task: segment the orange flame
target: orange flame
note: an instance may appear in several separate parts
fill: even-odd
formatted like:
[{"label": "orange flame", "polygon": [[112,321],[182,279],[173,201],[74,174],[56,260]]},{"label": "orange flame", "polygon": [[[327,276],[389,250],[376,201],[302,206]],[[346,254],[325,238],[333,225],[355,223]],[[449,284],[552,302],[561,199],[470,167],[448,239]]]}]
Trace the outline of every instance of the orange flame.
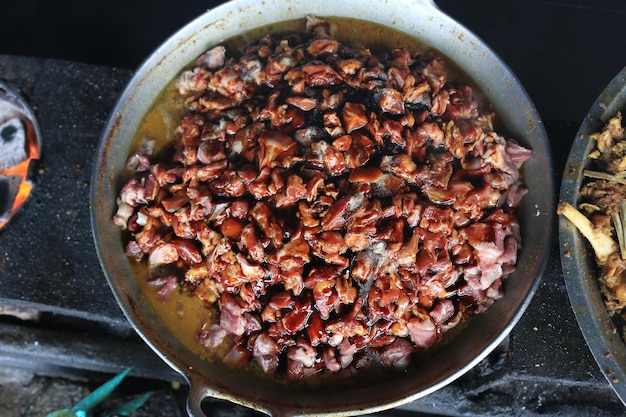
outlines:
[{"label": "orange flame", "polygon": [[[22,112],[24,105],[14,103],[15,99],[10,96],[10,101],[22,115],[21,119],[24,124],[26,138],[26,149],[28,158],[16,166],[0,171],[0,175],[19,177],[21,179],[17,193],[13,202],[11,210],[6,220],[0,220],[0,231],[15,213],[25,202],[33,189],[33,185],[29,180],[29,175],[31,167],[31,161],[39,159],[40,154],[38,132],[34,125],[36,122],[30,118],[27,114]],[[4,92],[1,83],[0,84],[0,92]]]},{"label": "orange flame", "polygon": [[[3,170],[2,175],[10,176],[14,175],[22,178],[21,182],[8,219],[4,221],[0,221],[0,229],[2,229],[16,210],[26,201],[32,190],[32,185],[28,180],[28,175],[30,167],[30,164],[33,158],[28,158],[17,166]],[[38,148],[36,142],[33,146],[32,142],[29,147],[30,149],[31,155],[38,155]]]}]

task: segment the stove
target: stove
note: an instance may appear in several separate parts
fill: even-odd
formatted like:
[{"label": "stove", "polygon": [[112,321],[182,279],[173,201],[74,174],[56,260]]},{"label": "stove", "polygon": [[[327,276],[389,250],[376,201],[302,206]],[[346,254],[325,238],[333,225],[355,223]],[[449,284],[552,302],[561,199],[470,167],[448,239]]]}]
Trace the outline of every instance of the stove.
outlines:
[{"label": "stove", "polygon": [[[0,54],[0,77],[23,92],[36,114],[43,144],[40,159],[34,173],[32,193],[23,207],[0,232],[0,367],[8,365],[31,369],[41,374],[69,377],[94,373],[114,374],[130,366],[137,377],[184,383],[183,379],[173,371],[137,336],[119,308],[100,268],[91,234],[89,198],[91,169],[97,143],[114,104],[132,75],[131,70],[58,59],[48,59]],[[527,310],[509,336],[484,360],[459,380],[425,397],[376,416],[409,416],[432,415],[467,416],[531,415],[607,416],[624,413],[624,406],[602,374],[587,347],[570,306],[559,259],[558,240],[555,234],[545,274]],[[582,120],[583,115],[545,111],[538,105],[552,144],[555,184],[559,184],[567,153],[580,123],[562,120]],[[237,406],[219,404],[225,415],[248,415]],[[452,10],[462,22],[464,5]],[[600,85],[588,101],[589,106],[604,85]]]},{"label": "stove", "polygon": [[[91,169],[96,146],[111,109],[131,75],[131,71],[58,60],[0,56],[0,75],[26,94],[37,115],[44,146],[29,200],[0,234],[0,277],[0,304],[3,308],[0,324],[0,364],[20,365],[48,374],[69,375],[88,372],[115,373],[131,365],[135,374],[141,377],[185,382],[137,337],[118,306],[100,268],[91,235],[88,200]],[[507,339],[479,365],[455,383],[428,396],[399,408],[403,412],[457,415],[511,415],[522,409],[542,414],[597,415],[623,410],[623,406],[602,375],[586,346],[569,305],[558,256],[558,243],[555,235],[546,272],[526,313]],[[550,137],[566,143],[575,136],[577,126],[569,123],[546,122]],[[564,160],[555,161],[555,172],[562,171]]]}]

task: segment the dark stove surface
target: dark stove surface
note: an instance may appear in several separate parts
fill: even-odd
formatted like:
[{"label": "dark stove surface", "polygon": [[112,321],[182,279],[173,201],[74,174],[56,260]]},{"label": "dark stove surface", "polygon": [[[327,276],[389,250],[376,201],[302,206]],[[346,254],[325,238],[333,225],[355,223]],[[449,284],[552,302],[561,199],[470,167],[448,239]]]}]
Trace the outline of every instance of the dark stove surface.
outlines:
[{"label": "dark stove surface", "polygon": [[[20,362],[24,366],[43,366],[50,372],[96,371],[114,373],[130,364],[140,376],[181,380],[133,332],[116,303],[98,263],[89,223],[89,189],[92,163],[97,143],[111,110],[134,69],[163,40],[190,19],[214,4],[207,2],[156,1],[148,11],[130,0],[122,15],[116,2],[102,2],[95,6],[73,1],[74,12],[60,11],[46,1],[11,2],[16,18],[0,29],[0,76],[17,86],[30,98],[42,130],[43,150],[30,200],[0,235],[0,305],[24,309],[32,308],[40,313],[39,320],[21,322],[0,320],[0,364]],[[555,183],[559,184],[568,150],[582,118],[598,94],[624,64],[617,52],[625,50],[625,36],[611,36],[611,31],[625,27],[626,5],[607,1],[487,1],[459,2],[443,0],[437,2],[445,11],[482,37],[512,68],[529,91],[543,118],[553,147]],[[545,274],[528,309],[507,340],[493,354],[457,382],[418,401],[400,408],[405,411],[452,415],[615,415],[625,411],[591,356],[570,307],[560,265],[556,235]],[[21,42],[7,42],[6,30],[15,24],[15,29],[28,32]],[[83,35],[91,42],[89,48],[81,43]],[[136,25],[144,21],[141,31]]]},{"label": "dark stove surface", "polygon": [[89,219],[89,196],[90,172],[97,142],[111,107],[130,76],[130,71],[50,60],[4,56],[0,60],[0,75],[22,89],[30,98],[31,104],[36,110],[44,144],[34,183],[34,190],[24,208],[0,234],[3,255],[0,259],[2,282],[0,297],[60,313],[98,320],[123,322],[124,318],[103,278],[92,240]]}]

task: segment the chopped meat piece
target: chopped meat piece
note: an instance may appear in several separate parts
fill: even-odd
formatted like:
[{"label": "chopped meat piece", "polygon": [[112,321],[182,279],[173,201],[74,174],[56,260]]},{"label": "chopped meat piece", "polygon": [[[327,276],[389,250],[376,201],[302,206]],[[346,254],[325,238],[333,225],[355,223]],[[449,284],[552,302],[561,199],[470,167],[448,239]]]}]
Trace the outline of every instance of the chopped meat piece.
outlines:
[{"label": "chopped meat piece", "polygon": [[344,127],[347,133],[351,133],[351,132],[364,126],[368,123],[369,118],[366,112],[366,107],[362,104],[358,103],[346,102],[343,107],[341,113]]},{"label": "chopped meat piece", "polygon": [[148,283],[160,287],[155,294],[157,299],[162,302],[169,302],[173,293],[177,291],[179,287],[178,278],[174,275],[169,275],[161,276],[149,280]]},{"label": "chopped meat piece", "polygon": [[218,325],[214,324],[209,329],[203,330],[197,333],[196,337],[199,343],[203,345],[207,350],[214,350],[226,340],[228,339],[230,334],[227,330],[223,328]]},{"label": "chopped meat piece", "polygon": [[379,100],[378,104],[381,110],[384,112],[396,115],[404,113],[404,99],[400,91],[394,89],[388,88],[383,91]]},{"label": "chopped meat piece", "polygon": [[150,251],[149,260],[149,265],[154,266],[166,264],[171,264],[175,262],[179,259],[179,254],[177,249],[175,245],[166,243],[164,243],[155,247]]},{"label": "chopped meat piece", "polygon": [[619,211],[622,200],[623,202],[622,196],[626,196],[626,184],[607,180],[596,180],[583,185],[580,191],[581,195],[587,202],[591,202],[599,208],[604,213],[620,212]]},{"label": "chopped meat piece", "polygon": [[336,54],[339,50],[340,44],[336,40],[328,38],[324,38],[322,39],[317,39],[311,42],[307,48],[307,52],[315,56],[325,55],[332,54]]},{"label": "chopped meat piece", "polygon": [[456,310],[453,301],[446,299],[444,299],[437,302],[433,308],[429,313],[434,322],[439,326],[443,325],[447,321],[455,314]]},{"label": "chopped meat piece", "polygon": [[261,168],[267,167],[282,166],[283,160],[295,154],[297,143],[287,135],[278,131],[272,130],[263,130],[258,138],[258,142],[260,151],[258,158],[258,166]]},{"label": "chopped meat piece", "polygon": [[219,68],[223,66],[225,61],[226,48],[222,46],[216,46],[203,54],[197,58],[196,63],[199,66],[205,66],[209,69],[215,69]]},{"label": "chopped meat piece", "polygon": [[341,83],[342,79],[341,75],[336,72],[330,65],[309,64],[302,67],[305,84],[311,87],[327,87],[339,84]]},{"label": "chopped meat piece", "polygon": [[410,319],[407,323],[407,326],[409,330],[411,340],[418,346],[424,348],[431,346],[434,344],[437,338],[437,328],[435,324],[429,316],[423,315],[424,316]]},{"label": "chopped meat piece", "polygon": [[381,361],[386,366],[390,366],[394,365],[402,368],[408,365],[410,355],[414,349],[413,345],[405,339],[401,338],[395,338],[393,342],[381,350]]},{"label": "chopped meat piece", "polygon": [[239,345],[235,344],[224,356],[223,361],[227,364],[233,366],[243,366],[250,362],[250,355],[249,351],[245,348]]}]

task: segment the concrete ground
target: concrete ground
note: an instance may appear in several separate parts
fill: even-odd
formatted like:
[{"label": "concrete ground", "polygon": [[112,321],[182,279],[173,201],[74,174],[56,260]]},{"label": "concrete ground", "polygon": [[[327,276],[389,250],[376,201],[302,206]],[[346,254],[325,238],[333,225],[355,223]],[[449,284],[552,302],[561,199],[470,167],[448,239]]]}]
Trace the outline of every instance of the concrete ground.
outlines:
[{"label": "concrete ground", "polygon": [[[65,377],[41,375],[31,370],[8,366],[0,367],[0,417],[45,417],[51,412],[72,407],[112,376],[100,377]],[[187,395],[187,387],[176,382],[169,383],[157,380],[127,377],[103,404],[108,409],[116,403],[129,400],[146,392],[153,392],[152,396],[142,407],[130,414],[130,417],[187,417],[185,403]],[[241,407],[225,401],[214,399],[206,399],[203,405],[206,417],[261,417],[265,415],[247,408]],[[381,413],[379,417],[399,417],[407,414],[401,413]],[[424,417],[425,415],[418,413],[410,413],[411,417]]]},{"label": "concrete ground", "polygon": [[[50,413],[57,410],[72,407],[91,392],[98,386],[94,382],[83,380],[72,380],[64,378],[38,375],[31,371],[18,368],[5,367],[0,370],[0,417],[45,417]],[[184,416],[184,387],[161,382],[138,380],[130,380],[122,383],[110,398],[110,404],[123,399],[128,399],[148,391],[155,392],[144,405],[132,414],[133,417],[179,417]]]}]

